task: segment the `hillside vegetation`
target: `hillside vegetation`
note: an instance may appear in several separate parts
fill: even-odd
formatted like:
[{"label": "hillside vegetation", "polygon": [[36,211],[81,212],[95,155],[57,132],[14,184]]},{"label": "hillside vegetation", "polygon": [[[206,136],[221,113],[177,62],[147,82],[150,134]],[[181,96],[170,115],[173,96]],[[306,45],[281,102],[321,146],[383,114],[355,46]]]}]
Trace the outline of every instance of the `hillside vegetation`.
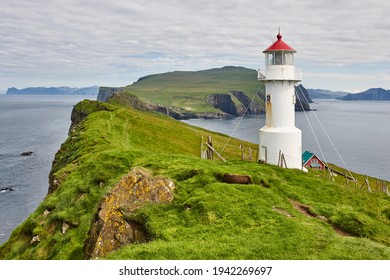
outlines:
[{"label": "hillside vegetation", "polygon": [[[227,67],[198,71],[178,71],[160,74],[152,75],[140,78],[136,83],[125,87],[125,91],[138,97],[147,102],[183,108],[190,111],[199,112],[212,111],[216,112],[218,109],[213,109],[207,101],[207,97],[211,94],[220,93],[229,94],[233,91],[241,91],[251,98],[258,90],[260,95],[264,97],[264,88],[257,79],[257,73],[255,70],[242,67],[231,67]],[[241,103],[233,97],[233,100],[237,106]],[[261,103],[260,98],[256,97],[256,102]]]},{"label": "hillside vegetation", "polygon": [[[240,116],[245,113],[250,114],[260,114],[265,112],[264,99],[265,89],[264,84],[257,79],[257,73],[255,70],[242,67],[226,66],[224,67],[198,71],[177,71],[146,76],[140,78],[137,82],[122,88],[113,88],[101,87],[99,93],[98,100],[118,104],[117,99],[128,99],[128,96],[137,97],[143,104],[143,106],[155,111],[167,112],[176,119],[182,119],[198,117],[203,117]],[[301,84],[297,92],[297,102],[295,108],[297,111],[306,110],[311,110],[308,102],[312,102],[305,88]]]},{"label": "hillside vegetation", "polygon": [[[8,241],[0,247],[0,259],[84,259],[88,257],[85,250],[91,227],[104,199],[109,204],[108,195],[122,178],[136,167],[141,167],[159,178],[168,178],[174,183],[173,200],[169,203],[148,203],[134,201],[138,208],[130,214],[124,213],[126,220],[143,227],[148,235],[147,240],[128,244],[106,255],[107,259],[390,259],[390,197],[383,193],[369,193],[365,190],[328,180],[325,174],[319,171],[304,172],[297,170],[290,170],[255,162],[256,156],[250,161],[241,159],[240,144],[247,152],[250,146],[256,152],[257,145],[229,138],[224,135],[193,127],[163,115],[92,101],[83,101],[73,109],[81,116],[68,138],[56,155],[50,177],[51,191],[35,212],[14,231]],[[212,160],[200,159],[201,140],[212,135],[214,148],[228,161],[224,162],[217,157]],[[251,184],[228,184],[222,179],[226,173],[251,176]],[[122,209],[131,208],[135,205],[121,205]]]}]

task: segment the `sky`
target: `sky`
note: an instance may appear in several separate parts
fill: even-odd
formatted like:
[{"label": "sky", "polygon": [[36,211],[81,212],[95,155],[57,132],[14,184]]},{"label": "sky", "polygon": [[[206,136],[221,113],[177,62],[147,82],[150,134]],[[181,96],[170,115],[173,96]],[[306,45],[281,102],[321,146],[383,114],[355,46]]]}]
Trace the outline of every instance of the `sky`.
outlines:
[{"label": "sky", "polygon": [[390,88],[390,1],[384,0],[235,0],[199,0],[193,1],[171,0],[0,0],[0,92],[4,93],[9,86],[18,88],[60,86],[83,87],[95,85],[104,86],[126,86],[145,75],[175,71],[194,71],[227,66],[241,66],[253,69],[264,69],[264,50],[275,41],[279,27],[285,42],[295,49],[295,66],[303,70],[303,85],[307,88],[317,88],[337,91],[360,92],[372,87]]}]

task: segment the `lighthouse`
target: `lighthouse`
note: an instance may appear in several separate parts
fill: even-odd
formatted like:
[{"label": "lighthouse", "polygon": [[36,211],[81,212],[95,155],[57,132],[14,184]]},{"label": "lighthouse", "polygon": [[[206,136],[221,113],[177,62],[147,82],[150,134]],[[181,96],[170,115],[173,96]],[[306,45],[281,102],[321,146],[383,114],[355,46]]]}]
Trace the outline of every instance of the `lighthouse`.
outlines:
[{"label": "lighthouse", "polygon": [[263,51],[265,55],[265,70],[263,74],[259,69],[258,76],[259,80],[264,81],[266,92],[265,96],[266,114],[265,126],[260,129],[259,138],[259,161],[262,162],[288,168],[302,169],[302,141],[301,130],[295,127],[295,107],[296,99],[295,90],[295,85],[302,80],[302,72],[294,67],[294,54],[296,51],[282,40],[282,36],[279,31],[277,35],[277,39],[273,44]]}]

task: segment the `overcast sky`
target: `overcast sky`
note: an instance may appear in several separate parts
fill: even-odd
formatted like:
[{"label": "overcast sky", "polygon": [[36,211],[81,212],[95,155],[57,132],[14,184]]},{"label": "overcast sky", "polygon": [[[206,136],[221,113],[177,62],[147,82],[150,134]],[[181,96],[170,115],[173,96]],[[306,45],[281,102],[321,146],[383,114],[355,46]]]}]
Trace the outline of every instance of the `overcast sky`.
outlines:
[{"label": "overcast sky", "polygon": [[178,70],[202,70],[230,65],[247,67],[253,69],[264,68],[264,51],[275,39],[280,26],[284,41],[297,50],[295,57],[296,67],[301,68],[304,74],[303,85],[308,88],[318,88],[356,92],[375,87],[390,89],[390,1],[386,0],[241,0],[197,1],[169,0],[0,0],[0,93],[10,87],[23,88],[33,86],[66,86],[79,87],[96,85],[103,86],[122,86],[130,84],[145,75]]}]

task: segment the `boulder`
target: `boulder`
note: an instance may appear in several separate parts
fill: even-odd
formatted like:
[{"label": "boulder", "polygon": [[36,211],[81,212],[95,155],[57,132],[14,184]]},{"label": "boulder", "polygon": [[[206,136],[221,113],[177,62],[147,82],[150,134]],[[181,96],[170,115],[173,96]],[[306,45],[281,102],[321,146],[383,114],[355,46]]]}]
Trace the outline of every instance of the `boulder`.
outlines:
[{"label": "boulder", "polygon": [[98,259],[104,257],[111,252],[129,243],[139,243],[146,242],[151,239],[147,230],[141,223],[130,218],[134,211],[149,203],[169,203],[174,199],[173,192],[175,185],[171,180],[159,177],[152,177],[152,173],[142,168],[137,167],[122,178],[114,187],[101,203],[84,245],[84,254],[86,259]]}]

